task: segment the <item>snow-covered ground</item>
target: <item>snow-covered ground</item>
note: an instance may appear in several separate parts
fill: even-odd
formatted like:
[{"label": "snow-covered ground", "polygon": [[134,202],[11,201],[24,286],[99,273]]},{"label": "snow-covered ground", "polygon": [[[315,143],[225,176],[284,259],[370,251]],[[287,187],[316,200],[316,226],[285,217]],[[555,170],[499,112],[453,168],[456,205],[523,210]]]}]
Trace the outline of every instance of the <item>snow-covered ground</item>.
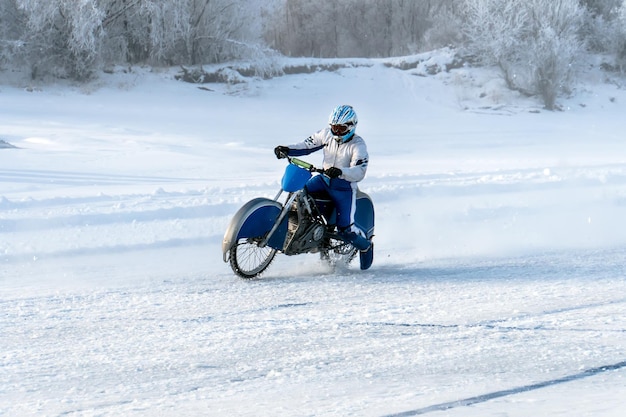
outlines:
[{"label": "snow-covered ground", "polygon": [[[626,148],[624,143],[626,91],[593,77],[562,103],[563,112],[544,112],[535,101],[507,92],[494,72],[462,69],[427,77],[419,69],[402,71],[373,60],[371,66],[222,85],[197,86],[174,81],[170,71],[105,74],[89,86],[0,87],[0,158],[0,416],[407,416],[423,414],[454,416],[621,416],[626,406]],[[377,209],[375,265],[370,269],[327,270],[315,256],[278,257],[260,280],[239,280],[222,260],[221,239],[232,214],[249,198],[275,195],[285,162],[274,159],[273,146],[299,141],[323,126],[333,106],[352,103],[360,116],[358,131],[368,142],[371,163],[361,187],[373,197]],[[320,164],[321,154],[307,159]]]}]

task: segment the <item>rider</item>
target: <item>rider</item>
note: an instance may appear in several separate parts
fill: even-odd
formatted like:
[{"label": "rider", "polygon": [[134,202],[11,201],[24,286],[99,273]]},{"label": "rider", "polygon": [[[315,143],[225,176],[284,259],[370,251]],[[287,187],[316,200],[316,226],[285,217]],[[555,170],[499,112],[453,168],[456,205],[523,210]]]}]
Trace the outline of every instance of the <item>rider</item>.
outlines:
[{"label": "rider", "polygon": [[341,237],[354,245],[360,252],[361,269],[367,269],[371,266],[373,258],[373,244],[354,223],[354,217],[356,206],[357,183],[364,178],[368,164],[368,154],[365,142],[355,131],[358,120],[354,109],[348,105],[338,105],[329,116],[329,126],[313,134],[303,141],[299,143],[287,146],[277,146],[274,150],[276,157],[280,159],[289,156],[297,156],[306,155],[321,149],[324,155],[323,161],[324,175],[313,176],[305,186],[307,192],[314,194],[327,194],[333,202],[337,212],[337,228]]}]

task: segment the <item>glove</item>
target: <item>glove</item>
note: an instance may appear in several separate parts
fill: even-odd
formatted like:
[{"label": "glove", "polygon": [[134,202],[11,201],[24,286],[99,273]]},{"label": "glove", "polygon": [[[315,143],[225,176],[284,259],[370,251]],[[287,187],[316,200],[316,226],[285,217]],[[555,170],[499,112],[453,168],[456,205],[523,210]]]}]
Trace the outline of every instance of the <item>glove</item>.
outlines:
[{"label": "glove", "polygon": [[330,178],[336,178],[342,175],[342,170],[338,168],[334,167],[332,167],[325,170],[325,174]]},{"label": "glove", "polygon": [[274,152],[277,158],[279,159],[283,159],[287,157],[290,150],[288,147],[284,146],[278,146],[274,148]]}]

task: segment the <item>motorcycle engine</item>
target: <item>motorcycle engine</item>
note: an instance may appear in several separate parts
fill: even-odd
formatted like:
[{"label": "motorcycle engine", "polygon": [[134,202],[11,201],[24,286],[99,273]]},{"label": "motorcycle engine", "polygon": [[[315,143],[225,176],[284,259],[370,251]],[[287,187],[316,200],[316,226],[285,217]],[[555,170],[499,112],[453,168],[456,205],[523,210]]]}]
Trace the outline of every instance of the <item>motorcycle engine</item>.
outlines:
[{"label": "motorcycle engine", "polygon": [[314,226],[311,231],[311,237],[313,241],[318,242],[323,238],[325,230],[324,226],[320,224],[314,224]]},{"label": "motorcycle engine", "polygon": [[316,203],[306,194],[303,192],[290,208],[288,215],[288,227],[283,252],[288,255],[292,255],[309,252],[317,251],[326,233],[326,227],[320,220],[311,215],[311,207]]},{"label": "motorcycle engine", "polygon": [[292,221],[296,219],[290,217],[288,233],[284,250],[285,254],[289,255],[302,253],[312,251],[318,247],[325,234],[325,226],[322,224],[315,221],[307,221],[302,219],[298,222]]}]

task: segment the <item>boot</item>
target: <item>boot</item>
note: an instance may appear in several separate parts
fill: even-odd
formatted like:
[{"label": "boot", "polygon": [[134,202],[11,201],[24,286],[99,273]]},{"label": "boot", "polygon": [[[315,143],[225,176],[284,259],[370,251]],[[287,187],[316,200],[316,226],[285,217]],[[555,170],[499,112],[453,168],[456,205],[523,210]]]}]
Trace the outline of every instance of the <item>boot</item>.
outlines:
[{"label": "boot", "polygon": [[374,246],[373,242],[370,242],[369,248],[366,249],[359,252],[360,260],[360,269],[362,270],[366,270],[370,268],[373,262],[374,250]]},{"label": "boot", "polygon": [[339,234],[341,238],[350,243],[356,248],[362,251],[366,250],[371,247],[371,242],[365,237],[361,233],[357,233],[350,229],[339,230]]}]

